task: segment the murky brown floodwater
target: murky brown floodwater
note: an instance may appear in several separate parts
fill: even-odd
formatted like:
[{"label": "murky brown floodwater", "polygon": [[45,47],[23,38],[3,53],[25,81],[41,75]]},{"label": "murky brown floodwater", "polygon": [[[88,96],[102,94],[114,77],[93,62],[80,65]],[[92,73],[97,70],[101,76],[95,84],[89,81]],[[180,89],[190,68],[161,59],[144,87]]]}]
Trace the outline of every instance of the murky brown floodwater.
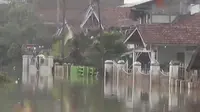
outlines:
[{"label": "murky brown floodwater", "polygon": [[[119,82],[115,80],[117,79],[107,78],[103,84],[103,81],[98,81],[94,79],[87,84],[82,81],[77,82],[71,81],[65,81],[62,83],[59,81],[53,80],[52,76],[40,78],[37,84],[33,78],[33,77],[28,80],[23,80],[25,85],[17,84],[11,84],[5,87],[0,86],[0,106],[1,112],[21,112],[22,108],[26,112],[200,112],[200,91],[191,91],[175,89],[169,89],[166,84],[162,84],[162,86],[158,86],[152,85],[151,88],[148,82],[148,79],[142,80],[137,79],[135,86],[134,87],[130,76],[125,80],[121,78]],[[81,80],[87,80],[86,78]]]}]

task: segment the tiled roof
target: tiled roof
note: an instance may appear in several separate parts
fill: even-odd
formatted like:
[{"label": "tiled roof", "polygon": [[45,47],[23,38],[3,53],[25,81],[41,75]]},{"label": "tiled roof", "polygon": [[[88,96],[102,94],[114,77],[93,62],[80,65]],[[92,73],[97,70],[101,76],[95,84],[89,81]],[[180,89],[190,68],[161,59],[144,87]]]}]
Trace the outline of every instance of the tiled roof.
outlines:
[{"label": "tiled roof", "polygon": [[[200,45],[200,13],[196,13],[198,14],[190,15],[191,14],[179,16],[172,24],[151,24],[139,25],[136,27],[140,33],[145,42],[145,43],[152,44],[185,44],[189,45],[188,44],[192,45],[193,44],[198,45],[196,44]],[[130,38],[135,38],[133,37],[132,37]]]},{"label": "tiled roof", "polygon": [[[131,18],[130,20],[130,8],[125,8],[117,7],[115,8],[106,8],[101,10],[102,23],[104,27],[124,27],[132,25],[136,24],[135,23]],[[72,26],[75,32],[80,31],[80,27],[81,23],[84,19],[84,16],[88,7],[88,6],[81,10],[77,9],[66,10],[66,18],[69,25]],[[51,23],[56,23],[57,18],[56,15],[56,9],[52,9],[44,10],[45,9],[38,11],[37,14],[43,21]],[[62,16],[60,16],[60,21],[62,21]],[[62,10],[60,13],[62,14]]]},{"label": "tiled roof", "polygon": [[[87,8],[86,8],[82,10],[76,9],[70,10],[66,10],[66,18],[68,23],[72,28],[75,32],[79,32],[80,30],[80,25],[83,19],[83,15],[84,15]],[[37,12],[37,14],[40,18],[41,19],[46,23],[56,23],[57,21],[57,10],[55,9],[49,9],[47,10],[41,10]],[[62,21],[62,10],[60,13],[60,17],[59,19],[61,23]]]},{"label": "tiled roof", "polygon": [[[160,24],[154,24],[150,25],[141,25],[137,26],[137,28],[145,42],[145,43],[152,44],[176,44],[185,45],[191,44],[189,45],[197,44],[195,45],[200,44],[200,27],[189,27],[181,25],[180,26],[178,25]],[[130,37],[133,38],[135,37]]]},{"label": "tiled roof", "polygon": [[129,8],[121,7],[117,7],[115,8],[107,8],[102,11],[102,23],[104,27],[123,27],[133,25],[136,23],[131,19],[132,14],[131,16],[131,9]]}]

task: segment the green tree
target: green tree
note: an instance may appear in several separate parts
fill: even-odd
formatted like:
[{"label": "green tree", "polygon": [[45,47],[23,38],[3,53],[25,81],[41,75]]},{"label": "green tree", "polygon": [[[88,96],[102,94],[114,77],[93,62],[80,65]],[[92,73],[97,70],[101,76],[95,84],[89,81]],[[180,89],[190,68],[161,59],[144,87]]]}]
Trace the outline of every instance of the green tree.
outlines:
[{"label": "green tree", "polygon": [[7,52],[7,56],[12,59],[18,58],[21,54],[21,49],[19,45],[15,43],[12,43],[10,47]]},{"label": "green tree", "polygon": [[101,59],[107,60],[109,59],[113,60],[119,57],[120,57],[120,55],[126,51],[126,47],[123,43],[123,37],[121,33],[119,32],[104,32],[101,37],[99,36],[93,39],[93,43],[89,49],[88,48],[87,55],[87,62],[88,60],[90,64],[91,63],[95,66],[99,68],[101,68],[101,64],[102,60]]},{"label": "green tree", "polygon": [[82,33],[78,34],[80,35],[75,35],[75,38],[70,39],[67,44],[66,46],[65,55],[67,55],[66,61],[76,64],[84,64],[84,60],[85,60],[84,54],[86,50],[91,45],[92,41],[88,36],[86,36]]},{"label": "green tree", "polygon": [[[39,41],[40,43],[43,42],[43,43],[47,42],[50,44],[51,41],[48,41],[52,39],[48,37],[50,37],[52,33],[48,32],[48,30],[47,26],[43,24],[43,20],[42,22],[35,14],[37,14],[31,9],[33,9],[32,6],[34,6],[30,3],[26,3],[22,1],[18,0],[19,1],[13,0],[8,0],[10,1],[9,4],[4,4],[3,6],[5,7],[1,7],[0,10],[1,17],[0,18],[0,39],[1,53],[2,51],[0,58],[4,58],[0,60],[4,60],[6,58],[3,56],[4,54],[9,57],[7,58],[12,58],[18,56],[20,53],[19,49],[20,50],[23,44],[37,42]],[[46,41],[41,41],[41,40],[45,40]]]},{"label": "green tree", "polygon": [[67,46],[68,52],[71,54],[67,56],[69,60],[74,60],[73,63],[77,64],[81,64],[78,62],[82,62],[82,64],[95,66],[96,67],[100,68],[101,66],[101,60],[103,56],[105,60],[110,59],[116,59],[117,57],[121,57],[119,56],[126,51],[126,47],[123,43],[123,37],[121,33],[119,32],[104,32],[101,37],[97,36],[92,38],[92,36],[86,36],[82,34],[79,35],[74,38],[68,42],[69,46]]}]

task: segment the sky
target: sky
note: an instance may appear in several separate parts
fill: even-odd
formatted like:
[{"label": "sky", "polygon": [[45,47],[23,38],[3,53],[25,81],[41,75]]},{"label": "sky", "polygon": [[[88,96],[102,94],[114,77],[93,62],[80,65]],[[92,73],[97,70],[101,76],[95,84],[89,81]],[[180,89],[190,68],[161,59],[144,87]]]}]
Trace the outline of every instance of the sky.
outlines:
[{"label": "sky", "polygon": [[147,1],[145,0],[124,0],[124,4],[132,3],[136,3],[142,1]]}]

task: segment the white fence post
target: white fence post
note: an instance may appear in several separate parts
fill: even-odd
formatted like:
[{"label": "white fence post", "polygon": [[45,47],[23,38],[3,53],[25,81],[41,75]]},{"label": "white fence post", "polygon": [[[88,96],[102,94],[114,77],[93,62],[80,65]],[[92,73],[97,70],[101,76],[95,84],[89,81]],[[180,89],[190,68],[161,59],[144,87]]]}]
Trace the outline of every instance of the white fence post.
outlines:
[{"label": "white fence post", "polygon": [[179,67],[180,63],[176,61],[172,61],[168,64],[170,64],[169,69],[169,83],[172,87],[173,81],[172,83],[174,77],[175,80],[176,79],[178,79],[178,75]]}]

